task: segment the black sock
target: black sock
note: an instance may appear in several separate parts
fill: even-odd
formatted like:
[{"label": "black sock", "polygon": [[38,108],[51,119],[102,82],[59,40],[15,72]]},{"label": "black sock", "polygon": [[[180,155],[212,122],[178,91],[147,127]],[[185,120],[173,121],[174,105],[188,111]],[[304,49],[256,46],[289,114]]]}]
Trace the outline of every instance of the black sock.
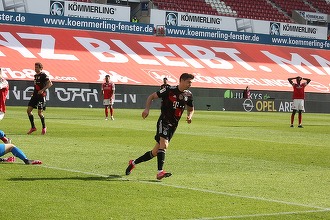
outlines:
[{"label": "black sock", "polygon": [[39,118],[41,119],[42,127],[43,128],[45,128],[45,118],[43,117]]},{"label": "black sock", "polygon": [[147,161],[153,158],[154,156],[152,155],[152,151],[149,151],[147,152],[143,155],[135,160],[134,163],[136,164]]},{"label": "black sock", "polygon": [[34,116],[32,115],[30,115],[28,116],[31,124],[32,129],[33,128],[35,128],[34,120]]},{"label": "black sock", "polygon": [[157,155],[158,170],[161,171],[159,170],[163,170],[163,166],[165,161],[165,150],[161,149],[159,149]]}]

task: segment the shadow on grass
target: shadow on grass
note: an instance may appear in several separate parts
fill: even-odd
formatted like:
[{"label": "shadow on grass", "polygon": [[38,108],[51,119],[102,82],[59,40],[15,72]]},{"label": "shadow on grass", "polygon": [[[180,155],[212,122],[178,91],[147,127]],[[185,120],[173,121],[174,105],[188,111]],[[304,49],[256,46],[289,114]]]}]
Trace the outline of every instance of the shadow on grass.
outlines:
[{"label": "shadow on grass", "polygon": [[40,180],[44,181],[46,180],[50,181],[59,180],[74,180],[93,181],[129,181],[126,179],[122,177],[124,176],[120,175],[108,175],[110,176],[94,177],[78,177],[80,176],[74,177],[31,177],[27,178],[23,177],[19,178],[9,178],[8,181],[36,181]]},{"label": "shadow on grass", "polygon": [[138,182],[142,182],[157,183],[161,183],[162,181],[163,180],[151,179],[153,180],[149,179],[139,179]]},{"label": "shadow on grass", "polygon": [[71,118],[73,117],[68,118],[58,117],[47,117],[47,119],[53,119],[62,120],[64,119],[69,121],[82,120],[86,121],[89,120],[93,121],[97,120],[101,120],[100,119],[103,121],[105,121],[103,116],[101,117],[95,118],[91,118],[90,115],[83,115],[81,116],[85,116],[87,117],[75,118]]}]

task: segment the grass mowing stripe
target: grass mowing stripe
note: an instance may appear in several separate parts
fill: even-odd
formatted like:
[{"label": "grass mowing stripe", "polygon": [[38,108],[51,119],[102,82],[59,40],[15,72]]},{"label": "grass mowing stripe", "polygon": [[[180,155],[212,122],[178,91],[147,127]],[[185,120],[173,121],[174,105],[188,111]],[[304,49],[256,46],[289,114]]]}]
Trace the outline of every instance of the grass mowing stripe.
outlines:
[{"label": "grass mowing stripe", "polygon": [[[27,219],[67,220],[84,219],[149,220],[198,219],[219,219],[240,217],[245,220],[293,220],[330,219],[330,212],[322,209],[243,197],[250,196],[321,207],[330,207],[330,193],[329,189],[330,175],[330,156],[329,152],[330,114],[304,114],[304,129],[289,128],[288,124],[290,117],[290,113],[253,113],[196,111],[193,124],[180,123],[167,155],[166,169],[172,172],[175,176],[159,182],[154,178],[157,171],[156,161],[139,165],[133,175],[127,176],[123,174],[128,162],[153,147],[155,124],[159,115],[159,109],[152,110],[147,120],[141,118],[142,109],[116,109],[116,121],[104,121],[104,108],[48,108],[46,121],[49,127],[47,135],[40,135],[40,121],[36,117],[36,122],[39,130],[31,135],[25,135],[30,125],[26,115],[26,107],[8,107],[5,120],[1,120],[1,127],[14,142],[30,159],[41,159],[48,168],[21,164],[1,164],[0,189],[7,205],[0,207],[1,220],[20,220],[23,216]],[[219,194],[219,192],[231,193],[231,195]],[[19,209],[19,215],[12,215]]]},{"label": "grass mowing stripe", "polygon": [[[142,183],[151,184],[163,185],[163,186],[176,188],[181,189],[196,191],[208,193],[216,194],[234,197],[244,198],[249,199],[260,200],[270,202],[285,204],[296,206],[312,208],[316,209],[320,209],[320,211],[329,211],[330,209],[330,208],[301,204],[291,202],[276,200],[259,197],[249,196],[239,195],[231,193],[220,192],[216,191],[197,188],[186,187],[182,186],[168,184],[158,181],[160,182],[152,182],[137,180],[132,180],[134,181]],[[46,167],[44,168],[59,170],[77,173],[82,173],[82,174],[98,176],[107,178],[110,175],[96,174],[98,173],[87,172],[76,170],[64,168],[55,167],[51,166],[39,165],[42,167]],[[127,181],[133,181],[126,178],[125,178],[120,177],[124,180]]]},{"label": "grass mowing stripe", "polygon": [[[327,208],[309,205],[296,203],[270,199],[259,197],[249,196],[239,195],[231,193],[220,192],[216,191],[208,190],[203,189],[186,187],[173,185],[161,183],[155,183],[149,182],[153,184],[158,184],[170,187],[192,190],[196,191],[205,192],[209,193],[222,195],[236,197],[249,199],[260,200],[270,202],[279,203],[297,206],[304,207],[319,209],[326,210],[330,210],[330,208]],[[139,182],[141,182],[140,180]]]},{"label": "grass mowing stripe", "polygon": [[191,219],[176,219],[179,220],[208,220],[225,219],[236,219],[243,218],[260,217],[274,216],[287,215],[293,215],[311,213],[328,212],[330,211],[330,209],[325,209],[323,210],[310,210],[304,211],[286,212],[271,213],[259,214],[245,215],[233,216],[223,216],[207,218],[208,217],[203,218]]}]

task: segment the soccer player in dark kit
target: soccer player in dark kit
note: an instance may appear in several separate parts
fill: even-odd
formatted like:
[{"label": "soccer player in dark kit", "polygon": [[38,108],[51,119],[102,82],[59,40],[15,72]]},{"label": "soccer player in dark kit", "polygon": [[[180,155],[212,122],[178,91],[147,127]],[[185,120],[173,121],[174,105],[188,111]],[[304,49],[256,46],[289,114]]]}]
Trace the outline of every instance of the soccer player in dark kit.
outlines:
[{"label": "soccer player in dark kit", "polygon": [[166,87],[167,87],[171,86],[168,84],[168,80],[165,76],[165,78],[163,78],[163,83],[160,88],[162,89]]},{"label": "soccer player in dark kit", "polygon": [[42,72],[43,66],[41,63],[37,62],[36,64],[35,62],[35,70],[36,74],[34,76],[34,90],[31,98],[28,104],[27,113],[28,116],[31,124],[31,128],[27,133],[27,134],[31,134],[33,132],[37,130],[35,126],[34,119],[32,112],[33,108],[38,109],[38,115],[41,121],[42,125],[42,130],[41,134],[43,135],[46,134],[46,130],[45,119],[43,112],[46,108],[46,90],[52,86],[53,85],[46,73]]},{"label": "soccer player in dark kit", "polygon": [[156,144],[152,150],[147,152],[135,160],[130,160],[128,166],[126,170],[126,175],[129,175],[138,163],[148,161],[157,155],[158,174],[157,172],[156,178],[160,180],[165,177],[171,176],[172,174],[163,170],[163,166],[165,161],[165,154],[168,147],[171,139],[174,134],[177,127],[180,119],[186,107],[187,109],[187,115],[186,120],[189,125],[192,121],[192,117],[194,113],[193,97],[191,92],[188,90],[190,87],[194,78],[193,74],[183,73],[180,77],[179,85],[175,86],[166,87],[158,91],[153,93],[148,97],[146,102],[146,106],[142,114],[143,120],[149,115],[149,111],[152,103],[154,99],[162,98],[161,111],[160,117],[157,122],[157,129],[155,137]]}]

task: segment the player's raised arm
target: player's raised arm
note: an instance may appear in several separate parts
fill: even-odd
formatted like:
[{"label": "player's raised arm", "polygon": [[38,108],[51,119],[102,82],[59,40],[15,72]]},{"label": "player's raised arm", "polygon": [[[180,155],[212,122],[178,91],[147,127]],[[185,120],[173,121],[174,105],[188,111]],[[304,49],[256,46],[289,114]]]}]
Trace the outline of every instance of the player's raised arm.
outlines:
[{"label": "player's raised arm", "polygon": [[306,85],[310,83],[311,81],[311,79],[307,78],[301,78],[306,81]]},{"label": "player's raised arm", "polygon": [[288,78],[289,83],[292,85],[294,84],[293,80],[299,78],[299,76],[297,77]]}]

